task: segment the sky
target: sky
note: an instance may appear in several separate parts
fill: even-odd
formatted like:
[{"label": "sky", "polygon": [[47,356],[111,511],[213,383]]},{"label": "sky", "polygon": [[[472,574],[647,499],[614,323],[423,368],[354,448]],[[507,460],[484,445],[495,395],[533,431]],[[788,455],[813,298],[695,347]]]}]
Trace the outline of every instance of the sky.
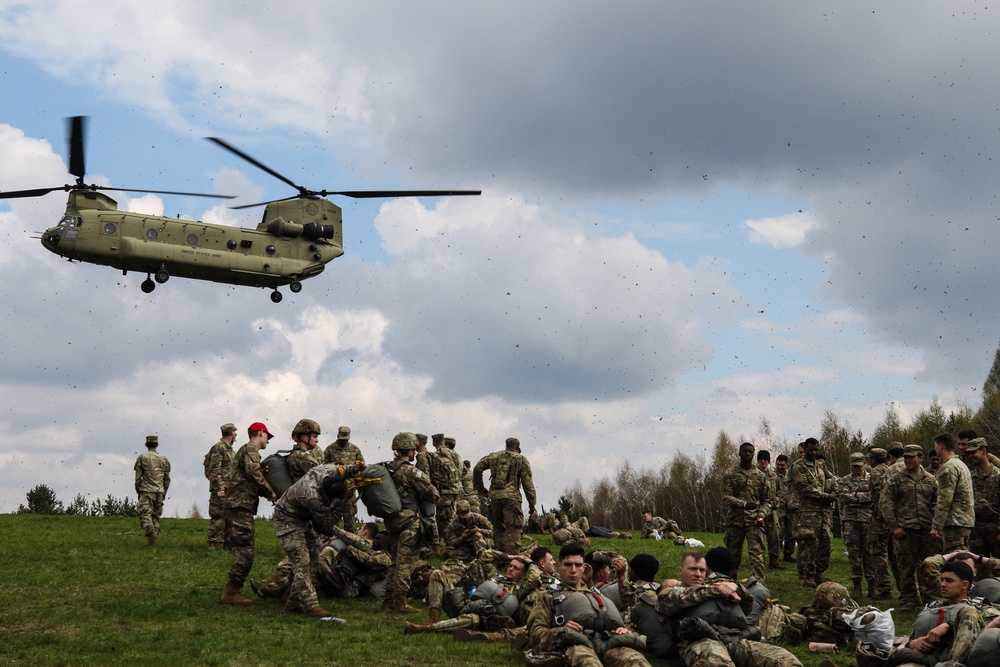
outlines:
[{"label": "sky", "polygon": [[133,462],[153,432],[174,468],[165,516],[208,510],[202,459],[223,424],[262,421],[277,435],[266,452],[290,448],[290,428],[303,416],[320,422],[325,446],[345,424],[369,461],[389,459],[391,436],[402,430],[453,435],[461,455],[474,463],[515,435],[532,464],[540,504],[549,507],[576,481],[585,487],[624,464],[656,469],[678,454],[709,453],[719,432],[753,440],[765,418],[776,437],[793,443],[817,433],[825,411],[869,434],[893,405],[905,422],[932,402],[975,407],[997,345],[996,191],[1000,176],[1000,70],[995,42],[1000,9],[982,3],[618,3],[560,0],[545,3],[263,2],[0,1],[0,191],[68,184],[64,117],[88,115],[87,182],[123,187],[233,194],[234,201],[113,192],[120,209],[254,227],[263,209],[231,210],[228,206],[293,195],[287,185],[203,139],[220,136],[298,184],[314,189],[482,189],[482,197],[334,201],[344,209],[345,255],[276,305],[265,290],[175,279],[144,295],[141,275],[65,261],[43,249],[36,237],[61,217],[66,193],[0,201],[0,297],[4,300],[0,373],[0,512],[14,511],[34,484],[48,484],[62,500],[133,496]]}]

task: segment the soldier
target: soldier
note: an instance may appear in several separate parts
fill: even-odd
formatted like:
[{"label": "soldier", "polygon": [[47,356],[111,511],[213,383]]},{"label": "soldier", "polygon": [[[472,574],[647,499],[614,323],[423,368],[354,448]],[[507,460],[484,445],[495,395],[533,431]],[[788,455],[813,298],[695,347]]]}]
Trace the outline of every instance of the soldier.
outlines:
[{"label": "soldier", "polygon": [[[979,437],[974,430],[968,429],[960,431],[957,435],[957,441],[956,450],[959,455],[964,457],[965,452],[968,444],[972,440]],[[987,446],[987,455],[992,465],[1000,468],[1000,458],[989,452]],[[983,446],[986,447],[985,443]]]},{"label": "soldier", "polygon": [[506,438],[504,450],[492,453],[482,458],[473,468],[473,480],[477,493],[482,496],[488,495],[482,479],[485,470],[490,470],[491,475],[489,495],[490,501],[490,517],[494,526],[494,539],[497,548],[506,553],[513,554],[522,552],[521,531],[524,521],[524,516],[521,506],[522,499],[521,492],[522,487],[529,505],[529,512],[535,512],[536,496],[529,462],[521,453],[519,440],[515,438]]},{"label": "soldier", "polygon": [[232,564],[228,574],[228,580],[221,602],[225,604],[250,605],[252,600],[243,596],[240,591],[252,568],[255,554],[254,535],[254,518],[258,508],[260,495],[267,498],[273,503],[277,500],[277,495],[261,472],[259,451],[265,448],[273,436],[262,422],[255,422],[248,427],[249,442],[240,448],[236,455],[233,466],[226,480],[226,547],[232,552]]},{"label": "soldier", "polygon": [[987,455],[986,444],[984,438],[974,438],[966,444],[965,459],[969,467],[973,489],[975,524],[969,538],[969,550],[982,555],[995,557],[1000,556],[1000,469],[991,464]]},{"label": "soldier", "polygon": [[472,466],[470,460],[463,460],[462,478],[463,490],[463,497],[470,505],[473,512],[478,513],[481,511],[479,497],[475,490],[475,486],[473,481]]},{"label": "soldier", "polygon": [[872,497],[869,474],[865,470],[865,455],[858,452],[850,454],[851,473],[837,480],[837,487],[843,540],[848,552],[853,588],[852,595],[859,598],[862,594],[861,580],[867,578],[869,595],[875,590],[873,572],[869,554],[866,548],[872,513]]},{"label": "soldier", "polygon": [[770,469],[770,453],[766,450],[760,450],[757,454],[757,468],[767,476],[770,487],[772,501],[770,510],[765,517],[764,530],[769,558],[768,568],[776,570],[784,570],[785,568],[780,562],[781,547],[780,540],[780,533],[777,509],[779,502],[779,480],[776,472]]},{"label": "soldier", "polygon": [[293,484],[306,474],[310,470],[322,462],[320,452],[317,448],[318,440],[321,430],[318,423],[310,419],[302,419],[297,422],[291,434],[294,444],[288,460],[290,476]]},{"label": "soldier", "polygon": [[734,555],[734,571],[725,574],[736,578],[742,556],[743,544],[746,540],[751,573],[760,581],[764,581],[766,575],[764,563],[764,519],[770,511],[772,501],[770,484],[763,472],[753,465],[754,445],[745,441],[739,447],[739,462],[724,478],[723,502],[728,509],[724,537],[725,545]]},{"label": "soldier", "polygon": [[148,435],[145,442],[147,451],[137,458],[134,466],[135,474],[135,489],[138,495],[139,523],[147,539],[147,545],[152,546],[157,544],[160,530],[159,520],[162,514],[164,498],[170,484],[170,464],[166,457],[157,452],[158,436]]},{"label": "soldier", "polygon": [[[323,459],[325,463],[333,463],[341,465],[364,464],[365,460],[359,448],[350,441],[351,429],[346,426],[339,426],[337,439],[326,448]],[[349,498],[345,501],[343,519],[345,531],[354,532],[357,514],[357,494],[352,490]]]},{"label": "soldier", "polygon": [[[312,468],[286,491],[276,504],[273,521],[276,536],[293,567],[293,572],[284,611],[315,617],[330,616],[329,612],[319,605],[314,582],[318,574],[319,548],[317,533],[328,535],[333,533],[340,516],[339,510],[334,509],[335,505],[346,498],[350,490],[349,478],[364,470],[365,464],[357,464],[345,467],[334,464],[326,464]],[[301,434],[314,440],[316,436],[311,432]]]},{"label": "soldier", "polygon": [[803,585],[814,588],[819,584],[830,580],[824,574],[829,566],[831,549],[831,532],[827,520],[827,509],[837,500],[837,492],[827,489],[833,485],[828,483],[827,472],[817,459],[819,451],[819,442],[814,438],[808,438],[804,443],[804,456],[793,465],[791,474],[799,504],[796,538],[799,543],[798,570]]},{"label": "soldier", "polygon": [[[888,477],[880,495],[880,509],[887,526],[893,536],[900,569],[900,609],[912,611],[920,604],[920,596],[917,589],[916,574],[917,566],[927,557],[940,551],[940,541],[931,534],[934,504],[937,500],[938,489],[937,480],[921,466],[923,455],[921,448],[913,443],[905,447],[903,452],[904,470]],[[934,598],[934,591],[925,591],[927,597]]]},{"label": "soldier", "polygon": [[351,599],[367,595],[380,599],[385,596],[387,574],[392,565],[389,535],[386,531],[379,532],[376,523],[364,523],[357,534],[335,527],[332,533],[335,537],[320,552],[319,572],[324,589],[330,596]]},{"label": "soldier", "polygon": [[871,448],[869,452],[869,480],[872,502],[871,521],[865,547],[872,568],[871,572],[874,583],[874,590],[869,586],[868,596],[875,600],[892,600],[891,584],[889,578],[888,545],[891,537],[881,513],[879,498],[884,485],[884,477],[887,466],[887,451],[881,448]]},{"label": "soldier", "polygon": [[[583,548],[576,545],[565,545],[559,552],[560,589],[540,596],[531,611],[527,623],[530,644],[533,653],[562,653],[568,665],[605,665],[609,667],[648,666],[648,660],[632,646],[640,645],[638,636],[630,632],[615,607],[597,591],[585,587],[582,582],[584,563]],[[602,645],[607,647],[599,658],[597,651]]]},{"label": "soldier", "polygon": [[942,600],[931,603],[916,618],[909,640],[892,651],[889,656],[889,664],[899,665],[913,663],[920,665],[933,665],[946,662],[964,664],[984,626],[983,618],[975,606],[969,605],[968,592],[973,580],[973,571],[964,563],[952,561],[945,564],[941,569],[940,588]]},{"label": "soldier", "polygon": [[439,567],[431,571],[428,579],[426,599],[429,607],[428,612],[429,623],[433,624],[440,621],[446,592],[456,589],[465,589],[496,575],[499,568],[506,567],[509,557],[501,551],[490,549],[479,553],[477,557],[464,561],[457,558],[450,558],[443,561]]},{"label": "soldier", "polygon": [[468,502],[460,499],[456,504],[456,517],[449,523],[445,534],[446,550],[444,554],[446,558],[456,558],[466,561],[476,558],[479,554],[493,546],[493,526],[485,516],[473,512]]},{"label": "soldier", "polygon": [[782,545],[783,562],[794,562],[795,539],[793,535],[794,531],[792,522],[793,516],[789,508],[789,495],[790,479],[788,475],[789,459],[787,455],[781,453],[777,458],[775,464],[775,473],[777,477],[777,485],[778,493],[775,499],[779,538]]},{"label": "soldier", "polygon": [[431,481],[438,490],[441,496],[436,511],[437,532],[440,538],[444,536],[455,514],[455,504],[464,492],[462,484],[460,468],[456,464],[456,459],[453,451],[447,447],[444,434],[439,433],[432,435],[431,440],[436,450],[431,456]]},{"label": "soldier", "polygon": [[211,447],[204,460],[204,473],[210,484],[208,544],[210,550],[223,548],[225,535],[225,520],[224,516],[225,498],[225,480],[236,456],[232,446],[236,436],[236,428],[234,424],[228,423],[220,426],[221,434],[220,440]]},{"label": "soldier", "polygon": [[436,504],[440,497],[437,490],[423,473],[412,464],[415,457],[417,442],[415,434],[408,432],[402,432],[393,437],[392,446],[395,461],[399,463],[392,476],[400,492],[403,508],[395,514],[385,519],[385,525],[390,535],[393,565],[388,577],[386,595],[381,607],[383,611],[412,613],[418,611],[405,603],[410,585],[410,576],[418,560],[421,542],[420,515],[420,500]]},{"label": "soldier", "polygon": [[969,468],[956,455],[956,440],[951,433],[942,433],[935,438],[935,449],[942,461],[940,473],[936,475],[938,482],[938,497],[933,520],[931,534],[942,541],[942,552],[948,552],[960,549],[964,550],[969,548],[969,535],[975,523],[975,515],[972,492],[972,484]]}]

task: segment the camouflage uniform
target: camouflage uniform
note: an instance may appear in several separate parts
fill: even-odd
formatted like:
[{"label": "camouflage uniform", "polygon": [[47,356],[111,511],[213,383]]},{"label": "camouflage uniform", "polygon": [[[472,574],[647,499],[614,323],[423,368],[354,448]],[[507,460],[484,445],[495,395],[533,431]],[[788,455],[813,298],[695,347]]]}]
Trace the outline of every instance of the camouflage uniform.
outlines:
[{"label": "camouflage uniform", "polygon": [[498,569],[506,567],[507,555],[502,552],[492,549],[481,553],[478,557],[466,562],[453,558],[446,559],[441,565],[430,573],[427,586],[427,600],[430,610],[438,610],[442,609],[444,593],[457,587],[465,589],[497,575]]},{"label": "camouflage uniform", "polygon": [[765,515],[764,532],[766,539],[769,561],[774,570],[780,567],[779,561],[781,554],[780,526],[778,517],[777,508],[780,501],[779,496],[779,479],[777,473],[770,468],[762,470],[768,480],[771,493],[771,507],[769,512]]},{"label": "camouflage uniform", "polygon": [[319,576],[325,590],[329,596],[351,599],[370,593],[373,597],[380,598],[384,597],[387,574],[392,565],[392,558],[388,552],[375,549],[372,542],[356,534],[337,528],[334,533],[344,546],[339,549],[333,546],[326,546],[321,550],[319,558]]},{"label": "camouflage uniform", "polygon": [[861,477],[849,474],[837,480],[838,497],[844,544],[847,549],[852,579],[855,585],[855,594],[859,593],[860,582],[863,578],[868,580],[870,591],[874,589],[873,569],[867,549],[868,533],[871,524],[872,508],[872,497],[869,474],[865,472]]},{"label": "camouflage uniform", "polygon": [[[427,451],[425,447],[421,447],[416,451],[414,464],[428,480],[432,480],[431,463],[433,456],[432,452]],[[440,545],[440,538],[436,518],[425,525],[425,529],[429,530],[429,534],[425,536],[425,542],[429,542],[429,546],[435,549]],[[422,436],[426,440],[426,436]]]},{"label": "camouflage uniform", "polygon": [[675,520],[667,520],[658,516],[654,516],[648,521],[644,520],[640,538],[647,539],[667,539],[679,545],[685,544],[685,539],[679,526]]},{"label": "camouflage uniform", "polygon": [[890,535],[882,515],[879,500],[884,484],[884,477],[887,466],[886,462],[881,462],[871,468],[869,472],[869,481],[872,498],[872,506],[871,519],[865,547],[871,567],[871,573],[874,580],[874,591],[869,591],[870,596],[880,599],[891,597],[891,585],[889,577],[888,544],[890,539]]},{"label": "camouflage uniform", "polygon": [[[880,495],[880,510],[890,532],[900,527],[904,532],[903,537],[893,537],[900,570],[899,599],[904,603],[918,605],[920,600],[915,577],[918,565],[927,557],[940,551],[940,542],[930,534],[933,515],[933,507],[937,500],[937,480],[920,466],[913,474],[905,468],[885,479],[885,484]],[[922,592],[929,599],[935,599],[936,593],[929,589]]]},{"label": "camouflage uniform", "polygon": [[784,559],[790,562],[795,560],[794,554],[797,541],[796,536],[796,531],[798,527],[798,516],[800,505],[800,501],[797,489],[792,481],[790,466],[785,475],[783,483],[785,515],[783,527],[784,550]]},{"label": "camouflage uniform", "polygon": [[235,452],[230,442],[225,439],[221,439],[212,446],[206,456],[205,474],[210,484],[210,497],[208,507],[209,518],[208,541],[209,545],[220,546],[224,543],[225,533],[225,499],[217,494],[225,489],[225,479],[234,462]]},{"label": "camouflage uniform", "polygon": [[[724,489],[723,502],[728,508],[724,540],[725,546],[732,552],[735,562],[733,573],[723,573],[734,575],[738,572],[742,557],[744,539],[747,543],[747,550],[751,573],[760,581],[764,581],[766,574],[764,560],[764,536],[763,519],[770,513],[772,501],[770,484],[766,475],[753,465],[748,469],[744,469],[737,464],[724,479]],[[746,508],[749,503],[756,505],[750,509]]]},{"label": "camouflage uniform", "polygon": [[146,442],[155,444],[137,458],[134,466],[135,474],[135,489],[138,495],[139,524],[151,544],[155,544],[160,531],[159,520],[162,514],[164,498],[170,484],[170,464],[166,457],[155,451],[156,436],[148,436]]},{"label": "camouflage uniform", "polygon": [[916,618],[910,640],[925,636],[929,630],[942,623],[946,623],[951,627],[941,641],[936,643],[934,650],[930,653],[922,653],[909,647],[905,644],[894,649],[889,658],[889,663],[903,667],[930,667],[948,661],[964,664],[984,626],[984,620],[976,607],[966,601],[950,606],[936,600],[929,604]]},{"label": "camouflage uniform", "polygon": [[293,447],[288,459],[289,471],[293,484],[303,477],[306,473],[314,467],[320,465],[321,461],[317,449],[307,449],[297,442]]},{"label": "camouflage uniform", "polygon": [[239,449],[236,454],[233,466],[226,479],[226,533],[225,544],[232,554],[232,564],[228,574],[229,581],[238,589],[242,587],[252,568],[255,554],[254,537],[254,518],[258,508],[260,496],[270,497],[274,492],[261,471],[259,447],[251,443],[247,443]]},{"label": "camouflage uniform", "polygon": [[[493,547],[493,526],[485,516],[472,512],[467,503],[459,501],[458,505],[459,511],[454,519],[449,523],[445,533],[445,540],[447,547],[444,556],[466,561],[471,560],[478,556],[481,552]],[[465,536],[465,531],[472,527],[479,528],[479,532],[475,533],[470,537]]]},{"label": "camouflage uniform", "polygon": [[436,515],[437,530],[439,537],[445,538],[448,527],[455,515],[455,503],[462,497],[463,489],[460,469],[455,466],[454,452],[445,445],[441,445],[438,450],[430,455],[431,481],[438,490],[440,495],[440,499],[437,506]]},{"label": "camouflage uniform", "polygon": [[807,582],[824,573],[829,567],[832,535],[828,521],[828,508],[833,504],[828,495],[832,487],[832,479],[828,479],[826,468],[818,461],[810,461],[804,457],[797,460],[791,470],[792,484],[795,488],[799,503],[795,536],[799,544],[797,564],[800,577]]},{"label": "camouflage uniform", "polygon": [[462,471],[463,497],[470,505],[472,511],[476,513],[480,513],[480,501],[473,482],[473,476],[471,466],[467,466],[465,460],[462,463]]},{"label": "camouflage uniform", "polygon": [[952,456],[942,463],[939,473],[936,477],[938,481],[938,496],[932,526],[943,534],[942,552],[946,553],[959,549],[968,549],[970,532],[975,523],[972,483],[969,468],[956,456]]},{"label": "camouflage uniform", "polygon": [[473,470],[473,477],[475,488],[481,495],[486,493],[483,481],[483,472],[490,469],[491,479],[489,494],[490,502],[490,517],[494,526],[494,539],[497,548],[506,553],[512,554],[521,553],[521,530],[524,523],[524,516],[521,506],[522,499],[521,492],[522,487],[530,508],[533,509],[536,503],[536,495],[529,461],[518,451],[520,442],[510,437],[507,441],[507,449],[489,454],[478,461]]},{"label": "camouflage uniform", "polygon": [[438,491],[420,470],[407,461],[397,458],[401,463],[392,476],[403,497],[403,509],[394,515],[385,519],[385,525],[390,535],[393,565],[388,577],[386,603],[390,605],[397,603],[404,607],[410,584],[410,575],[419,561],[421,538],[419,500],[435,503],[440,499]]},{"label": "camouflage uniform", "polygon": [[972,552],[986,556],[1000,556],[1000,536],[998,532],[1000,528],[1000,470],[991,464],[984,473],[975,467],[970,472],[973,489],[975,524],[969,537],[969,547]]},{"label": "camouflage uniform", "polygon": [[[563,627],[567,621],[582,621],[578,618],[565,618],[560,612],[557,619],[556,596],[584,595],[593,600],[592,605],[602,611],[614,606],[596,590],[588,588],[581,582],[578,588],[570,588],[564,584],[556,590],[548,590],[538,596],[530,612],[527,623],[527,629],[532,652],[561,652],[570,667],[649,667],[649,663],[639,651],[628,646],[619,646],[605,649],[599,657],[598,651],[607,638],[606,633],[587,628],[583,633],[576,633]],[[624,625],[621,621],[609,620],[607,630]],[[571,636],[576,643],[567,645],[567,640]]]},{"label": "camouflage uniform", "polygon": [[[339,437],[325,449],[323,456],[323,463],[343,465],[364,464],[365,460],[359,448],[348,440],[351,430],[347,429],[345,438]],[[357,494],[353,490],[350,497],[342,503],[344,529],[350,532],[354,532],[357,519]],[[347,427],[341,427],[339,431],[343,431]]]}]

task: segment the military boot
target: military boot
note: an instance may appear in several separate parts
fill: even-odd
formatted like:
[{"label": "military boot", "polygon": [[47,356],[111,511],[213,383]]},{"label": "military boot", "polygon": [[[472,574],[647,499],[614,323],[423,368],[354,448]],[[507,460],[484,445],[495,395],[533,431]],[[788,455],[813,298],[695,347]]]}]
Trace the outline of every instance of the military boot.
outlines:
[{"label": "military boot", "polygon": [[468,643],[494,643],[503,641],[506,636],[503,632],[485,632],[462,628],[457,630],[453,633],[453,637],[456,641]]},{"label": "military boot", "polygon": [[775,556],[771,556],[768,567],[773,570],[785,570],[786,568],[781,564],[777,555],[773,555]]},{"label": "military boot", "polygon": [[252,600],[241,595],[239,586],[230,581],[227,584],[223,595],[220,602],[224,604],[239,605],[249,605],[253,603]]},{"label": "military boot", "polygon": [[868,597],[871,599],[876,599],[876,594],[877,596],[874,579],[867,579]]},{"label": "military boot", "polygon": [[814,576],[810,575],[803,579],[802,584],[806,587],[813,588],[817,588],[817,582]]},{"label": "military boot", "polygon": [[814,578],[817,585],[820,584],[825,583],[833,581],[828,577],[822,572],[817,572]]},{"label": "military boot", "polygon": [[859,599],[862,597],[863,593],[861,581],[861,578],[853,578],[852,580],[853,584],[852,595],[854,598]]},{"label": "military boot", "polygon": [[208,550],[212,551],[224,549],[224,544],[221,542],[212,542],[208,544]]},{"label": "military boot", "polygon": [[303,616],[319,618],[327,617],[331,615],[329,611],[322,607],[317,605],[307,611],[303,612]]},{"label": "military boot", "polygon": [[434,630],[434,623],[421,624],[417,624],[409,622],[406,622],[404,626],[404,634],[416,634],[430,632]]},{"label": "military boot", "polygon": [[435,623],[441,620],[441,609],[437,608],[430,608],[428,614],[430,623]]},{"label": "military boot", "polygon": [[146,546],[155,546],[158,542],[158,535],[155,533],[151,533],[146,536],[147,540]]}]

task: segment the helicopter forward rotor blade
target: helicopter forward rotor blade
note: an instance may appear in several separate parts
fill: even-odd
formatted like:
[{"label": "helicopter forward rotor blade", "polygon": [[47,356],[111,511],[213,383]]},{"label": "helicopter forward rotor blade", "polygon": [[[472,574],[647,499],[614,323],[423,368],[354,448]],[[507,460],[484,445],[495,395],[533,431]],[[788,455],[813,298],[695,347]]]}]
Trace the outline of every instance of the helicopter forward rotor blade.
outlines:
[{"label": "helicopter forward rotor blade", "polygon": [[69,172],[80,179],[78,182],[81,182],[85,174],[85,165],[84,148],[86,117],[82,116],[75,116],[67,119],[68,133],[69,167]]},{"label": "helicopter forward rotor blade", "polygon": [[330,196],[334,195],[345,196],[353,198],[381,198],[404,197],[435,197],[444,196],[481,195],[481,190],[396,190],[374,191],[324,191],[317,193],[322,196]]},{"label": "helicopter forward rotor blade", "polygon": [[165,191],[146,189],[123,188],[111,186],[87,186],[86,189],[101,190],[109,190],[123,192],[136,192],[152,194],[180,195],[185,196],[190,196],[223,199],[233,199],[237,196],[190,192],[170,191]]},{"label": "helicopter forward rotor blade", "polygon": [[256,203],[229,207],[232,210],[238,210],[251,208],[289,200],[299,199],[302,195],[294,195],[288,197]]},{"label": "helicopter forward rotor blade", "polygon": [[51,192],[61,190],[66,191],[71,190],[74,186],[65,185],[55,187],[16,191],[0,192],[0,199],[26,198],[43,196]]},{"label": "helicopter forward rotor blade", "polygon": [[[215,137],[207,137],[207,139],[247,161],[269,174],[275,177],[303,193],[307,192],[307,189],[297,184],[245,153],[229,144],[223,140]],[[253,206],[260,205],[255,203]]]}]

